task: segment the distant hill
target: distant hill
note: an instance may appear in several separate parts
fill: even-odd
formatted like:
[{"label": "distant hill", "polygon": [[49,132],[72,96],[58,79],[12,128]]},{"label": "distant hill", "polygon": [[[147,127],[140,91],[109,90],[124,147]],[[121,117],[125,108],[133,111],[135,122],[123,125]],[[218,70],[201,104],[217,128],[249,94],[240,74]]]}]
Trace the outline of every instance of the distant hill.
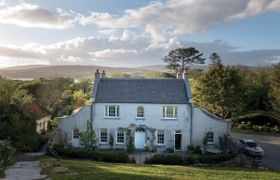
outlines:
[{"label": "distant hill", "polygon": [[[54,66],[42,65],[30,65],[28,66],[20,66],[0,69],[0,76],[5,77],[10,79],[29,80],[36,78],[43,78],[64,77],[68,77],[76,79],[89,78],[93,78],[96,69],[99,69],[100,71],[105,70],[108,75],[117,74],[128,74],[132,75],[141,76],[145,74],[156,74],[169,71],[165,65],[161,65],[141,66],[132,68],[122,67],[107,67],[101,66],[79,65],[58,65]],[[272,67],[250,67],[246,66],[238,65],[239,68],[244,69],[268,69]],[[209,67],[206,65],[195,65],[190,67],[193,69],[197,69],[204,70]],[[195,72],[189,72],[192,74],[195,76]]]},{"label": "distant hill", "polygon": [[136,74],[138,75],[150,73],[159,73],[164,70],[148,68],[125,68],[121,67],[117,68],[113,67],[91,66],[81,65],[82,66],[74,65],[65,65],[67,66],[62,65],[56,66],[36,65],[34,65],[29,66],[22,66],[0,69],[0,76],[5,77],[11,79],[26,79],[26,80],[30,79],[43,77],[44,78],[63,77],[78,78],[78,79],[83,78],[91,78],[93,77],[96,70],[97,69],[101,70],[100,71],[104,70],[109,74],[116,74],[120,73],[121,74],[125,73],[130,74]]}]

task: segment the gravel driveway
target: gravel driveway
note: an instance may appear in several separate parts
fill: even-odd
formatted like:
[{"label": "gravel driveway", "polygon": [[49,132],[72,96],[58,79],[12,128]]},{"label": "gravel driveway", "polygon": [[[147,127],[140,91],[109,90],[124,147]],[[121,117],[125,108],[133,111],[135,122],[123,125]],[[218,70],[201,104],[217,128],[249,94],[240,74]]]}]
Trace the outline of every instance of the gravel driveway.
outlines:
[{"label": "gravel driveway", "polygon": [[262,161],[262,165],[269,168],[279,171],[280,171],[280,136],[261,135],[251,134],[232,133],[231,134],[232,136],[237,139],[244,138],[248,138],[256,140],[261,146],[264,150],[265,155]]}]

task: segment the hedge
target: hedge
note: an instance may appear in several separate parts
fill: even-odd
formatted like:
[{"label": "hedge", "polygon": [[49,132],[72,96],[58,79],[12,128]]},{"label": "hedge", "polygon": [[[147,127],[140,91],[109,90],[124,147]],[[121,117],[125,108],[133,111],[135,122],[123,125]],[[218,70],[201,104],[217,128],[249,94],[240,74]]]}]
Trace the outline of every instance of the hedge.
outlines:
[{"label": "hedge", "polygon": [[58,156],[70,158],[81,159],[88,159],[96,161],[108,162],[115,163],[130,163],[133,161],[130,161],[128,155],[124,152],[120,152],[108,151],[103,152],[90,149],[86,149],[76,148],[71,146],[55,145],[54,146],[54,150],[57,154]]},{"label": "hedge", "polygon": [[159,155],[155,155],[151,158],[145,161],[146,164],[154,164],[173,165],[189,165],[198,163],[209,164],[215,164],[230,160],[231,159],[235,156],[234,155],[228,154],[224,154],[204,155],[200,155],[196,154],[196,155],[185,156],[177,154],[168,155],[162,154],[157,154]]}]

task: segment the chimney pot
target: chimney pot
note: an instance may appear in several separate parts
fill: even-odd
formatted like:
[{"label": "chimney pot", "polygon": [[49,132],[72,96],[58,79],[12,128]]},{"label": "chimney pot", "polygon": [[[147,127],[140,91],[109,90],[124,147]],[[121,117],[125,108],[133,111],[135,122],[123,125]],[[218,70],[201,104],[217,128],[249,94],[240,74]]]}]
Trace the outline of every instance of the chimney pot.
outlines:
[{"label": "chimney pot", "polygon": [[182,72],[182,77],[184,80],[188,80],[188,74],[186,70],[184,70],[183,74]]},{"label": "chimney pot", "polygon": [[95,73],[95,79],[100,79],[100,75],[99,70],[98,68]]},{"label": "chimney pot", "polygon": [[104,69],[103,72],[101,74],[101,78],[106,78],[106,74]]}]

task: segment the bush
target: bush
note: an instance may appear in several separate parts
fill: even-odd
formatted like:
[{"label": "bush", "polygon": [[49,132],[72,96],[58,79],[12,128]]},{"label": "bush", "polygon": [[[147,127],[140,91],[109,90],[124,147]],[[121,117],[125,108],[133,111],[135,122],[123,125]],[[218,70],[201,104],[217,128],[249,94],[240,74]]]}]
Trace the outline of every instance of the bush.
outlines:
[{"label": "bush", "polygon": [[232,128],[236,128],[244,130],[252,130],[256,132],[274,132],[279,133],[280,131],[276,130],[277,128],[280,129],[280,121],[278,117],[275,117],[268,113],[264,112],[258,112],[256,113],[250,113],[246,115],[236,118],[234,118],[230,119],[230,124]]},{"label": "bush", "polygon": [[189,145],[188,148],[188,150],[193,152],[195,154],[202,154],[201,146],[196,146],[194,147],[193,145]]},{"label": "bush", "polygon": [[90,149],[83,149],[77,148],[70,146],[64,147],[66,146],[60,145],[54,145],[54,150],[57,154],[58,155],[63,157],[81,159],[88,159],[96,161],[110,162],[113,163],[129,163],[131,162],[129,159],[128,155],[124,152],[117,152],[111,151],[105,152],[97,151]]},{"label": "bush", "polygon": [[227,161],[233,158],[234,156],[230,154],[215,154],[213,155],[204,155],[199,157],[199,161],[200,163],[209,164],[213,164],[220,163],[226,161]]},{"label": "bush", "polygon": [[169,155],[157,154],[159,155],[155,155],[151,158],[145,161],[145,164],[154,164],[173,165],[190,165],[198,163],[209,164],[215,164],[219,163],[232,159],[234,156],[230,154],[225,154],[205,155],[201,155],[197,154],[195,155],[191,155],[186,157],[177,154]]},{"label": "bush", "polygon": [[12,165],[14,161],[13,162],[11,155],[12,157],[12,149],[8,143],[3,143],[5,144],[0,144],[0,178],[4,176],[5,168],[10,165]]},{"label": "bush", "polygon": [[168,155],[159,154],[155,155],[151,158],[145,161],[145,164],[155,164],[172,165],[184,165],[184,161],[183,156],[175,154],[169,155]]},{"label": "bush", "polygon": [[184,158],[184,162],[186,165],[190,165],[194,164],[198,162],[197,158],[196,157],[198,156],[191,155],[189,156],[188,156]]},{"label": "bush", "polygon": [[164,151],[167,153],[174,153],[174,149],[172,148],[168,148]]},{"label": "bush", "polygon": [[23,134],[20,136],[18,136],[13,139],[12,140],[12,145],[18,150],[25,152],[30,152],[39,151],[42,146],[46,140],[43,139],[39,134],[31,133],[29,134]]}]

